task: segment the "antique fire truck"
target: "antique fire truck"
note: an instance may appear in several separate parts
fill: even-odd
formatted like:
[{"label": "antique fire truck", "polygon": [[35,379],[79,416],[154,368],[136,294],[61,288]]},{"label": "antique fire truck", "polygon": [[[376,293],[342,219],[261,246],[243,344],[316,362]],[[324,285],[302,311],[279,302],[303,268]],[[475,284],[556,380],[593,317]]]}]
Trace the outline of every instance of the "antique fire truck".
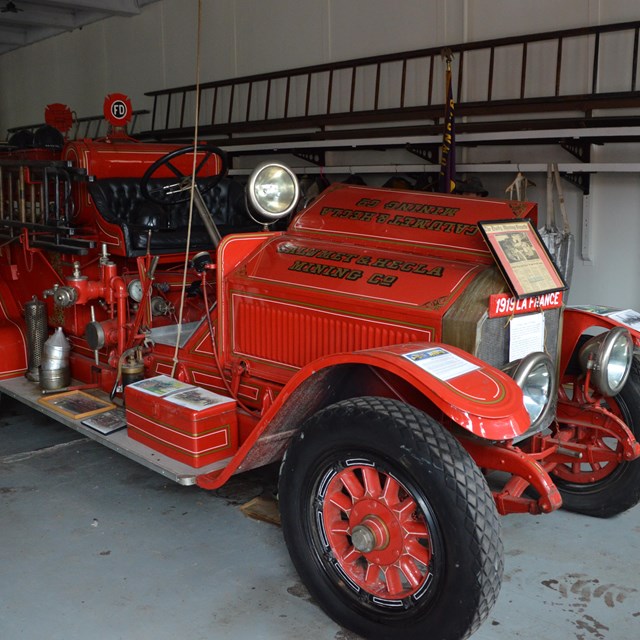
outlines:
[{"label": "antique fire truck", "polygon": [[[561,507],[596,516],[611,516],[634,506],[640,498],[640,366],[633,354],[640,338],[614,310],[565,309],[562,283],[547,253],[535,242],[536,204],[334,184],[299,211],[299,181],[282,163],[261,163],[244,186],[227,176],[224,152],[208,144],[186,146],[135,142],[116,125],[106,139],[65,141],[48,128],[27,148],[5,152],[0,161],[0,390],[179,483],[213,489],[245,470],[282,460],[278,492],[284,538],[296,568],[314,598],[334,620],[367,638],[468,638],[489,614],[502,582],[502,549],[498,514],[550,512]],[[533,255],[517,254],[517,238],[535,246]],[[533,286],[534,295],[522,295],[522,280]]]}]

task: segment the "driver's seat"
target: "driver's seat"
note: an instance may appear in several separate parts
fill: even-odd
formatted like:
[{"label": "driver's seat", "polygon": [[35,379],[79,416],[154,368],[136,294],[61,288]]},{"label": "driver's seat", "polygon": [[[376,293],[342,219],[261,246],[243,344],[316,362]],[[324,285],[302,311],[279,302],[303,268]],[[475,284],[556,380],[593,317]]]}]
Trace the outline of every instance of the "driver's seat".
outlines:
[{"label": "driver's seat", "polygon": [[[98,212],[107,222],[118,224],[122,228],[127,256],[141,255],[146,252],[149,235],[151,230],[151,252],[156,253],[168,253],[182,251],[186,245],[189,214],[189,201],[165,206],[149,200],[142,195],[139,180],[130,178],[112,179],[93,180],[89,185],[89,191]],[[221,235],[257,230],[257,226],[247,214],[243,186],[230,178],[224,178],[213,188],[203,194],[203,198]],[[211,241],[199,215],[194,206],[190,248],[195,251],[211,248]],[[158,180],[149,186],[160,186],[163,181]]]}]

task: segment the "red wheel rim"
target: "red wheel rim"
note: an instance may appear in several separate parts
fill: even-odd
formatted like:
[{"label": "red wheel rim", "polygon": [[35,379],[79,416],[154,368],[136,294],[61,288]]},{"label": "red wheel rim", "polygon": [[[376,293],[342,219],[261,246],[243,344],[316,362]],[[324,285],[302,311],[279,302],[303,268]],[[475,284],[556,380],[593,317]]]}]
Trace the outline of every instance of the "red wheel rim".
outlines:
[{"label": "red wheel rim", "polygon": [[328,545],[341,571],[353,584],[369,593],[379,601],[400,601],[410,596],[417,597],[426,590],[431,580],[430,566],[433,554],[428,520],[416,499],[394,476],[378,468],[372,463],[361,460],[342,469],[334,469],[325,480],[320,502],[321,524]]},{"label": "red wheel rim", "polygon": [[[588,446],[588,454],[586,458],[570,463],[559,465],[553,470],[553,474],[562,481],[575,484],[591,484],[604,480],[618,469],[623,459],[622,443],[612,437],[603,436],[598,430],[583,427],[568,427],[569,431],[564,432],[570,434],[569,441]],[[605,408],[617,417],[626,422],[628,418],[614,398],[607,398]]]},{"label": "red wheel rim", "polygon": [[588,446],[588,459],[579,460],[575,462],[558,465],[553,471],[554,475],[566,482],[577,484],[590,484],[601,481],[609,476],[618,468],[622,458],[622,444],[613,437],[603,437],[593,430],[581,427],[573,429],[574,433],[570,441]]}]

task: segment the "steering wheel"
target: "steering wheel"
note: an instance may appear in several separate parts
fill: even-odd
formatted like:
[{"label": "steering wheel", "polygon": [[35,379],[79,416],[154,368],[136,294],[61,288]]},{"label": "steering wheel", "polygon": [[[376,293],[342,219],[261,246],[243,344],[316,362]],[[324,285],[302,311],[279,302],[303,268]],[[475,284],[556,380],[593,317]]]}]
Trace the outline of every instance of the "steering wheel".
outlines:
[{"label": "steering wheel", "polygon": [[[209,143],[203,145],[183,147],[166,154],[149,166],[141,179],[140,186],[141,192],[144,197],[162,205],[180,203],[190,199],[190,193],[192,173],[192,161],[185,159],[180,164],[175,160],[192,153],[204,154],[202,160],[196,165],[195,172],[196,186],[201,193],[205,193],[217,185],[227,173],[227,161],[225,152]],[[221,166],[218,174],[198,180],[199,174],[203,173],[209,162],[214,154],[220,158]],[[166,179],[167,169],[177,180],[167,184]],[[158,180],[158,184],[149,184],[156,180]],[[188,170],[180,168],[188,166]]]}]

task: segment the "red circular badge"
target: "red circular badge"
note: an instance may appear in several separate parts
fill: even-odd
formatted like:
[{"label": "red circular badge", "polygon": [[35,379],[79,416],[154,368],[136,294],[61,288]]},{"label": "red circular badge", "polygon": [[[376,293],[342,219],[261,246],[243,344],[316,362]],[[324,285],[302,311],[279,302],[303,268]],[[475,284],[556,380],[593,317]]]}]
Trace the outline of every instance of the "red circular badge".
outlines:
[{"label": "red circular badge", "polygon": [[123,127],[131,120],[132,114],[132,107],[129,97],[123,94],[115,93],[109,95],[105,98],[103,111],[105,119],[114,127]]},{"label": "red circular badge", "polygon": [[73,115],[68,106],[60,103],[54,103],[46,106],[45,113],[45,123],[52,126],[64,134],[70,130],[73,124]]}]

